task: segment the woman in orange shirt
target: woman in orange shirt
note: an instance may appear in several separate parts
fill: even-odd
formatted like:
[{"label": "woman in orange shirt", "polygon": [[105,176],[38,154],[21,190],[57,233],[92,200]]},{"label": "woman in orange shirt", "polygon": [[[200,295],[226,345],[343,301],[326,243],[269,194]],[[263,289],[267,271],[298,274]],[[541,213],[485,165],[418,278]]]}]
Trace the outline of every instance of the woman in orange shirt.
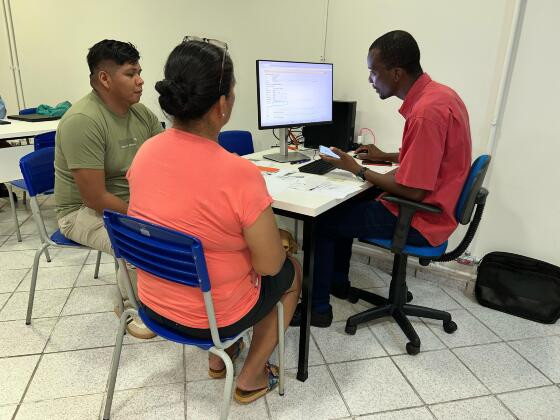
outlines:
[{"label": "woman in orange shirt", "polygon": [[[219,132],[229,119],[235,102],[233,65],[224,43],[221,49],[218,41],[204,42],[187,39],[170,53],[165,68],[165,79],[156,83],[161,108],[173,119],[173,127],[145,142],[136,155],[127,176],[130,188],[129,214],[194,236],[202,240],[212,289],[212,295],[220,336],[231,336],[253,326],[251,345],[243,367],[237,379],[235,395],[236,400],[243,403],[252,402],[273,388],[277,381],[277,369],[266,362],[277,344],[277,312],[275,306],[280,299],[284,305],[284,325],[288,326],[296,306],[301,287],[301,268],[297,261],[286,256],[271,207],[272,200],[258,168],[251,162],[225,150],[216,142]],[[194,337],[209,338],[210,332],[202,295],[199,291],[138,271],[138,295],[149,316],[158,322]],[[225,365],[217,356],[209,354],[209,375],[216,378],[225,376]],[[233,357],[237,357],[244,343],[240,340],[226,351]]]}]

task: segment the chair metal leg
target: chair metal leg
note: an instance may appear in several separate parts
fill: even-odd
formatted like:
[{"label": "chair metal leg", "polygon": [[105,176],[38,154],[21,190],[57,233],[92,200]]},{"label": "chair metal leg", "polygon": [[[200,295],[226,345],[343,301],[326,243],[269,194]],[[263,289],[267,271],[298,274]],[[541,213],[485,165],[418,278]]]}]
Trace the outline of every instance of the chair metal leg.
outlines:
[{"label": "chair metal leg", "polygon": [[117,335],[116,342],[113,354],[111,368],[107,384],[107,394],[103,416],[103,420],[109,420],[117,375],[122,347],[124,334],[126,327],[126,322],[129,316],[137,315],[137,310],[130,308],[123,312],[120,319],[119,328]]},{"label": "chair metal leg", "polygon": [[18,242],[22,242],[21,231],[20,233],[19,223],[17,215],[16,206],[13,196],[12,189],[12,187],[10,183],[5,183],[6,186],[8,191],[9,199],[11,208],[12,216],[14,223],[15,228]]},{"label": "chair metal leg", "polygon": [[34,259],[32,274],[31,282],[28,301],[28,305],[26,319],[26,325],[30,325],[31,321],[33,305],[34,301],[34,297],[36,286],[37,277],[38,273],[39,261],[42,254],[46,249],[49,245],[45,243],[39,248],[38,248],[35,254]]},{"label": "chair metal leg", "polygon": [[24,205],[26,205],[27,193],[24,189],[23,193],[23,197],[22,201]]},{"label": "chair metal leg", "polygon": [[410,304],[404,304],[402,311],[407,315],[420,317],[432,319],[441,320],[447,322],[451,321],[451,317],[450,313],[426,307],[419,306]]},{"label": "chair metal leg", "polygon": [[284,396],[285,376],[285,359],[284,361],[285,355],[284,353],[285,349],[285,345],[284,341],[285,337],[284,324],[284,313],[282,301],[277,303],[278,321],[278,349],[279,371],[279,395]]},{"label": "chair metal leg", "polygon": [[209,351],[222,359],[226,367],[226,376],[220,418],[220,420],[227,420],[229,413],[233,391],[234,373],[234,369],[233,364],[230,357],[223,349],[219,349],[213,346]]},{"label": "chair metal leg", "polygon": [[98,277],[100,265],[102,255],[102,251],[98,251],[96,260],[96,264],[94,274],[94,279],[98,279]]},{"label": "chair metal leg", "polygon": [[44,254],[45,252],[45,257],[47,262],[51,262],[52,261],[49,253],[48,249],[45,249]]}]

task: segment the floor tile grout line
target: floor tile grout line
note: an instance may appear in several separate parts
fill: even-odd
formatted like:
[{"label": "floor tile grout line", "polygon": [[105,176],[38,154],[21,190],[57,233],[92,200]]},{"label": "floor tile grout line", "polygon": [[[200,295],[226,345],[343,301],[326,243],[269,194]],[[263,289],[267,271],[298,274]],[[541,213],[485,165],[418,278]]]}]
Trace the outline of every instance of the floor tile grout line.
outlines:
[{"label": "floor tile grout line", "polygon": [[[53,327],[50,332],[49,336],[46,341],[42,351],[43,354],[47,348],[48,345],[56,328],[60,321],[62,312],[68,301],[81,272],[82,272],[84,267],[83,263],[80,269],[77,274],[70,292],[67,297],[65,303],[62,305],[61,310],[59,314],[56,318],[56,321]],[[89,251],[88,254],[85,259],[89,256]]]},{"label": "floor tile grout line", "polygon": [[22,394],[20,398],[20,400],[14,413],[12,419],[13,420],[15,419],[20,407],[23,402],[26,395],[31,385],[33,379],[38,369],[40,363],[43,357],[42,353],[38,359],[35,366],[33,371]]},{"label": "floor tile grout line", "polygon": [[[85,397],[90,396],[97,395],[105,397],[107,391],[106,390],[72,395],[61,396],[53,398],[48,398],[37,400],[22,402],[18,403],[18,405],[22,405],[40,403],[44,402],[55,401],[64,399]],[[130,391],[141,390],[153,388],[160,388],[168,386],[175,385],[184,384],[184,381],[177,381],[173,382],[153,384],[145,384],[141,386],[119,389],[115,389],[115,394]],[[6,404],[9,405],[16,405],[14,404]]]},{"label": "floor tile grout line", "polygon": [[[555,336],[560,336],[560,331],[556,333],[547,334],[530,337],[517,338],[509,340],[504,338],[477,316],[472,310],[472,308],[462,305],[465,310],[474,318],[483,325],[496,335],[502,342],[506,343],[518,341],[529,340],[533,339],[550,337]],[[455,299],[451,295],[447,294],[453,299]],[[511,315],[515,320],[515,316]],[[521,355],[524,359],[526,358]]]},{"label": "floor tile grout line", "polygon": [[545,378],[550,381],[554,386],[555,382],[552,378],[551,379],[548,375],[535,365],[527,358],[508,342],[506,340],[505,344],[515,353],[521,357],[525,361]]},{"label": "floor tile grout line", "polygon": [[8,298],[0,308],[0,314],[2,313],[3,309],[7,306],[8,302],[12,299],[14,294],[15,294],[17,289],[25,279],[30,271],[33,269],[31,268],[29,268],[24,275],[18,284],[12,292],[11,292],[9,297]]},{"label": "floor tile grout line", "polygon": [[393,356],[389,356],[389,358],[391,362],[399,372],[416,395],[423,405],[427,404],[420,394],[420,393],[412,383],[411,381],[405,374],[400,367],[393,358]]},{"label": "floor tile grout line", "polygon": [[323,353],[314,336],[310,332],[310,336],[313,340],[317,348],[319,353],[323,359],[324,362],[328,373],[331,378],[338,393],[343,402],[344,406],[346,407],[347,413],[351,416],[352,416],[352,412],[348,403],[345,398],[335,377],[326,360],[326,358],[323,354]]},{"label": "floor tile grout line", "polygon": [[187,361],[185,349],[186,345],[182,345],[182,357],[184,373],[183,399],[184,399],[183,403],[184,415],[184,420],[187,420],[187,412],[188,408],[187,401],[187,388],[186,371]]}]

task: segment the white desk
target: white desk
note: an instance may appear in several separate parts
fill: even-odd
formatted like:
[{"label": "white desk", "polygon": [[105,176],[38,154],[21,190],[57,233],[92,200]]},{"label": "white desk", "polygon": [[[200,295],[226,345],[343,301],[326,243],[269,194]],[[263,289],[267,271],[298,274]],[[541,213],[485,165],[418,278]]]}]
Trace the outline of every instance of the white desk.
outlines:
[{"label": "white desk", "polygon": [[[17,138],[33,137],[39,134],[56,130],[59,124],[59,120],[50,121],[32,122],[13,120],[8,120],[12,124],[0,125],[0,140],[19,139]],[[0,182],[7,182],[22,178],[21,172],[19,166],[19,161],[21,157],[35,150],[31,144],[25,146],[19,146],[0,148]]]},{"label": "white desk", "polygon": [[[317,219],[323,214],[333,208],[366,192],[372,185],[368,182],[363,182],[347,172],[337,175],[334,171],[321,176],[358,186],[358,189],[342,198],[334,198],[326,194],[317,194],[313,191],[302,191],[290,189],[276,191],[269,191],[274,201],[272,207],[275,213],[303,221],[304,226],[303,233],[303,252],[304,250],[302,293],[302,316],[300,330],[299,353],[297,379],[304,382],[308,376],[308,361],[310,326],[310,316],[313,281],[313,269],[315,245],[315,227]],[[269,165],[263,165],[297,172],[299,165],[292,165],[288,163],[279,163],[270,161]],[[263,160],[261,156],[272,152],[268,150],[243,156],[245,158],[252,160]],[[387,173],[391,168],[383,167],[377,167],[377,171]],[[279,149],[272,149],[273,153]],[[369,167],[375,171],[376,167]]]},{"label": "white desk", "polygon": [[[315,193],[311,194],[307,191],[301,191],[289,189],[276,193],[270,190],[274,202],[271,206],[275,209],[297,213],[303,216],[317,217],[330,209],[370,188],[371,184],[363,182],[348,172],[344,171],[343,173],[338,173],[330,172],[324,175],[305,175],[312,177],[325,177],[335,182],[340,182],[346,184],[351,184],[359,189],[343,198],[335,198],[326,194],[319,194]],[[298,167],[310,162],[300,164],[280,163],[266,160],[261,156],[275,152],[277,148],[259,152],[243,156],[243,157],[251,160],[267,161],[267,166],[298,172]]]},{"label": "white desk", "polygon": [[0,125],[0,140],[4,140],[29,137],[33,137],[39,134],[52,131],[56,131],[60,120],[32,122],[13,120],[5,119],[12,124]]},{"label": "white desk", "polygon": [[0,148],[0,183],[10,182],[22,178],[21,171],[19,165],[20,158],[29,153],[33,152],[35,146],[31,145],[27,145],[23,146],[17,146],[4,148]]}]

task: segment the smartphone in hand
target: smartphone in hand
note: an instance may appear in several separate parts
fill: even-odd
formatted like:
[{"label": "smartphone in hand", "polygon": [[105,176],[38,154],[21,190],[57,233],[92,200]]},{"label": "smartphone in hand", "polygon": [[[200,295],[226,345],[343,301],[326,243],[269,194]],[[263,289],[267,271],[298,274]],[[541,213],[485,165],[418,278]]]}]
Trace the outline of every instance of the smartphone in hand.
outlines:
[{"label": "smartphone in hand", "polygon": [[325,146],[321,145],[319,147],[319,152],[322,154],[338,159],[340,159],[340,157],[336,154],[329,148]]}]

